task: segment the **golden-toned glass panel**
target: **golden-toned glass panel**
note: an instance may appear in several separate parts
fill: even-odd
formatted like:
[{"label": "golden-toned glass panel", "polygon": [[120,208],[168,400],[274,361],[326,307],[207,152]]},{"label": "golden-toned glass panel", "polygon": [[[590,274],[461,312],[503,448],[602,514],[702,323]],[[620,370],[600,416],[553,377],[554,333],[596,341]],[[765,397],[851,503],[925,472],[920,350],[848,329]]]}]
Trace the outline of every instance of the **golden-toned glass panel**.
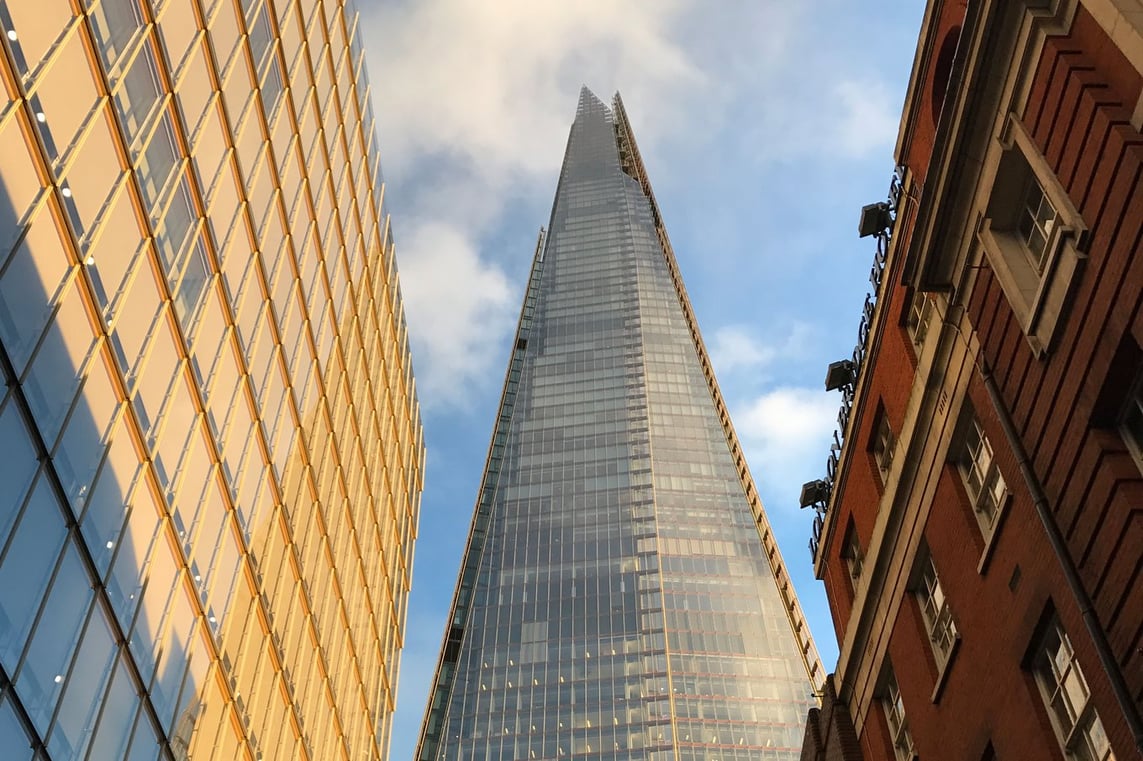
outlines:
[{"label": "golden-toned glass panel", "polygon": [[[158,28],[170,61],[175,69],[179,69],[191,45],[199,30],[199,26],[194,10],[194,3],[183,0],[167,0],[158,19]],[[203,79],[207,79],[206,74],[202,73]]]},{"label": "golden-toned glass panel", "polygon": [[[186,125],[192,134],[200,132],[203,119],[215,92],[210,76],[210,70],[204,46],[201,42],[193,45],[189,51],[174,84],[174,91]],[[199,136],[195,137],[195,147],[191,155],[197,154]],[[213,173],[203,175],[209,179]]]},{"label": "golden-toned glass panel", "polygon": [[40,2],[8,2],[0,10],[0,15],[8,43],[19,72],[26,74],[37,69],[60,38],[75,14],[68,0],[44,0]]},{"label": "golden-toned glass panel", "polygon": [[76,232],[80,234],[93,229],[96,219],[108,203],[113,189],[123,172],[117,145],[107,111],[102,109],[93,118],[84,139],[81,150],[77,151],[66,170],[65,179],[70,198],[76,209],[81,227]]},{"label": "golden-toned glass panel", "polygon": [[18,109],[11,109],[0,125],[0,182],[3,186],[9,211],[0,220],[0,258],[8,252],[22,230],[22,223],[26,213],[43,186],[42,179],[33,158],[37,150],[26,139],[27,131],[21,127],[23,113]]},{"label": "golden-toned glass panel", "polygon": [[50,159],[54,160],[67,153],[83,123],[94,106],[98,96],[81,34],[76,30],[66,38],[46,69],[39,75],[29,100],[36,124],[42,136]]}]

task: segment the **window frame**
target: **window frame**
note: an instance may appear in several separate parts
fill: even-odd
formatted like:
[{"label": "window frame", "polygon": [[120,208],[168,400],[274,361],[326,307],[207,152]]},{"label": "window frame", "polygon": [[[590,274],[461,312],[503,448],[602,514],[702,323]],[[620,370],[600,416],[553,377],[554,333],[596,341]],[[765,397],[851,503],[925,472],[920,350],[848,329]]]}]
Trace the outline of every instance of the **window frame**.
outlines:
[{"label": "window frame", "polygon": [[[1087,227],[1048,163],[1017,116],[1009,114],[985,161],[984,187],[990,189],[979,223],[977,237],[1035,355],[1042,358],[1050,349],[1065,315],[1071,292],[1086,259]],[[1020,237],[1019,223],[1029,186],[1034,181],[1055,213],[1042,255],[1037,256]]]},{"label": "window frame", "polygon": [[[989,547],[996,534],[1011,493],[996,461],[995,451],[979,417],[970,409],[965,416],[957,452],[957,469],[960,474],[982,537]],[[987,463],[981,463],[981,454],[987,450]],[[990,510],[983,509],[986,500],[991,506]]]},{"label": "window frame", "polygon": [[890,742],[896,761],[911,761],[917,757],[916,747],[909,728],[907,715],[904,707],[899,685],[892,667],[887,661],[885,665],[878,696],[884,713]]},{"label": "window frame", "polygon": [[[928,293],[918,289],[913,291],[906,309],[905,327],[913,346],[919,352],[924,343],[935,308],[933,302]],[[921,302],[920,307],[917,302]]]},{"label": "window frame", "polygon": [[[1043,626],[1031,649],[1028,663],[1050,722],[1066,758],[1078,761],[1117,761],[1092,698],[1091,689],[1080,665],[1074,648],[1057,615],[1053,613]],[[1073,705],[1077,697],[1083,698],[1081,705]],[[1096,748],[1100,737],[1105,747]],[[1067,663],[1059,661],[1062,653]]]},{"label": "window frame", "polygon": [[910,589],[917,603],[939,674],[937,691],[938,695],[944,674],[952,661],[960,639],[960,633],[947,596],[940,582],[940,575],[937,570],[930,551],[926,545],[919,553]]}]

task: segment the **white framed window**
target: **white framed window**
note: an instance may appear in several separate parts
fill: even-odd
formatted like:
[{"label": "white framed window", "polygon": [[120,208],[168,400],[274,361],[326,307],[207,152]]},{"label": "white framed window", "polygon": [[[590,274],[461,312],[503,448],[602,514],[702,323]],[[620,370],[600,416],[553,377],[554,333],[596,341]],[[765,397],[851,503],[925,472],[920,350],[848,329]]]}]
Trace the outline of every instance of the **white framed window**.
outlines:
[{"label": "white framed window", "polygon": [[973,414],[966,423],[960,463],[960,470],[980,528],[986,540],[991,538],[1008,494],[1006,483],[995,461],[992,446],[979,420]]},{"label": "white framed window", "polygon": [[890,738],[897,761],[912,761],[916,756],[916,750],[908,727],[908,723],[898,684],[891,666],[887,664],[885,670],[880,698],[885,715]]},{"label": "white framed window", "polygon": [[991,175],[991,188],[986,207],[982,210],[978,237],[995,274],[1034,351],[1040,355],[1048,350],[1065,310],[1071,289],[1085,257],[1080,251],[1085,244],[1087,228],[1063,187],[1017,117],[1009,114],[999,140],[993,145],[985,164]]},{"label": "white framed window", "polygon": [[906,325],[907,331],[915,347],[920,347],[923,343],[930,323],[933,310],[932,302],[928,295],[921,291],[914,291],[910,303],[908,314],[906,318]]},{"label": "white framed window", "polygon": [[1016,224],[1016,230],[1019,234],[1020,242],[1030,257],[1035,271],[1039,274],[1043,274],[1049,251],[1049,246],[1058,216],[1055,208],[1046,196],[1042,187],[1034,175],[1030,171],[1027,177]]},{"label": "white framed window", "polygon": [[951,656],[958,637],[958,633],[947,598],[944,593],[934,564],[927,549],[919,562],[913,591],[918,603],[938,668],[943,670]]},{"label": "white framed window", "polygon": [[1079,761],[1116,761],[1099,716],[1090,700],[1090,690],[1077,659],[1069,638],[1057,618],[1053,616],[1033,653],[1032,667],[1036,681],[1058,737],[1067,758]]},{"label": "white framed window", "polygon": [[878,417],[877,427],[872,442],[872,452],[879,471],[882,484],[887,482],[893,458],[895,441],[886,413],[883,408]]}]

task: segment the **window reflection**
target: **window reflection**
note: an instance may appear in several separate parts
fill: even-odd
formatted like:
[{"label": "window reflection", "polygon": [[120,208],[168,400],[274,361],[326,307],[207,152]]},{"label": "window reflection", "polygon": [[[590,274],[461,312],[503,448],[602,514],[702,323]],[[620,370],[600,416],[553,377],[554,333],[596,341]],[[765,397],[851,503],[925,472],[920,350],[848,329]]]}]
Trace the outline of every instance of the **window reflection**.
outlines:
[{"label": "window reflection", "polygon": [[111,631],[101,607],[95,606],[75,659],[48,744],[49,749],[56,758],[82,758],[92,734],[116,650]]},{"label": "window reflection", "polygon": [[113,70],[119,58],[126,49],[129,43],[142,24],[142,15],[135,0],[101,0],[89,13],[102,59],[108,70]]},{"label": "window reflection", "polygon": [[68,543],[31,639],[24,662],[15,679],[15,683],[31,719],[39,732],[44,735],[60,694],[92,596],[92,586],[74,543]]}]

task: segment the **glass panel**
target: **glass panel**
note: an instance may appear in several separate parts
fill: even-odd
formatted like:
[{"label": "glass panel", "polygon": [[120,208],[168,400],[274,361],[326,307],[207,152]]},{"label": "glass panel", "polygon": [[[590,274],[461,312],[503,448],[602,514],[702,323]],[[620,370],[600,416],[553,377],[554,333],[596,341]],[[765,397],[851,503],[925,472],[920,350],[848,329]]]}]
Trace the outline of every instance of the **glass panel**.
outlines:
[{"label": "glass panel", "polygon": [[159,322],[162,305],[158,289],[149,267],[141,266],[127,293],[112,331],[111,344],[117,361],[125,376],[129,391],[134,387],[140,367],[141,354],[146,340]]},{"label": "glass panel", "polygon": [[95,104],[97,95],[81,34],[73,33],[68,37],[61,50],[54,58],[49,68],[38,79],[35,91],[36,103],[33,108],[36,125],[45,137],[45,145],[48,149],[49,159],[53,161],[66,153],[76,137],[78,131]]},{"label": "glass panel", "polygon": [[165,757],[154,726],[144,711],[135,726],[135,731],[130,743],[129,754],[123,761],[154,761]]},{"label": "glass panel", "polygon": [[180,578],[171,600],[166,632],[162,638],[160,661],[150,693],[156,711],[164,725],[170,727],[173,721],[173,714],[190,658],[188,653],[195,622],[195,614]]},{"label": "glass panel", "polygon": [[174,298],[174,306],[185,332],[189,334],[191,325],[210,278],[210,269],[204,243],[200,235],[196,235],[193,243],[188,250],[181,280],[175,289]]},{"label": "glass panel", "polygon": [[92,328],[78,288],[73,281],[31,364],[24,386],[28,401],[38,428],[49,447],[53,446],[68,409],[71,405],[87,358],[94,344]]},{"label": "glass panel", "polygon": [[0,462],[0,483],[3,487],[0,491],[0,549],[6,543],[10,532],[17,518],[38,464],[34,447],[17,405],[10,399],[0,412],[0,448],[3,452]]},{"label": "glass panel", "polygon": [[115,100],[120,113],[120,120],[126,132],[129,141],[133,142],[140,133],[150,114],[158,103],[162,90],[153,50],[150,44],[146,44],[141,47],[124,76],[123,82],[115,96]]},{"label": "glass panel", "polygon": [[121,183],[101,224],[97,234],[87,251],[84,259],[85,271],[89,276],[97,299],[108,322],[114,322],[118,304],[127,287],[129,274],[141,263],[138,255],[144,244],[144,235],[139,225],[133,198],[125,183]]},{"label": "glass panel", "polygon": [[159,214],[157,207],[161,195],[181,154],[175,141],[174,125],[169,111],[164,111],[148,144],[142,152],[137,164],[137,173],[144,198],[154,220]]},{"label": "glass panel", "polygon": [[15,115],[10,115],[0,126],[0,187],[4,203],[0,204],[3,210],[0,214],[0,262],[4,259],[22,231],[21,222],[43,185],[32,158],[36,150],[30,148],[20,128],[20,114],[18,110]]},{"label": "glass panel", "polygon": [[125,629],[129,628],[142,591],[142,580],[145,569],[145,561],[156,538],[159,519],[157,508],[150,489],[143,481],[132,496],[125,533],[120,543],[106,584],[109,598],[120,623]]},{"label": "glass panel", "polygon": [[131,40],[142,24],[142,15],[135,0],[103,0],[89,13],[101,56],[108,69],[112,70]]},{"label": "glass panel", "polygon": [[0,747],[4,748],[6,753],[13,753],[13,761],[19,761],[32,758],[32,743],[23,726],[16,714],[10,699],[0,696]]},{"label": "glass panel", "polygon": [[82,392],[70,417],[53,457],[66,497],[78,516],[82,512],[91,483],[108,444],[111,424],[120,406],[118,392],[113,386],[104,360],[101,355],[96,360],[84,383]]},{"label": "glass panel", "polygon": [[73,16],[71,5],[67,0],[43,0],[43,2],[8,2],[3,7],[7,36],[18,67],[25,72],[35,69],[47,55]]},{"label": "glass panel", "polygon": [[82,147],[68,167],[66,177],[71,201],[74,205],[80,224],[75,233],[81,237],[91,230],[97,217],[107,203],[113,188],[122,173],[119,156],[109,125],[107,112],[100,112],[94,119]]},{"label": "glass panel", "polygon": [[111,630],[101,607],[96,606],[89,623],[72,669],[48,745],[55,758],[82,758],[94,729],[103,694],[116,651]]},{"label": "glass panel", "polygon": [[139,703],[138,691],[127,667],[127,660],[125,656],[119,658],[102,710],[92,743],[90,759],[119,759],[123,756]]},{"label": "glass panel", "polygon": [[190,2],[167,2],[160,15],[158,24],[160,33],[168,53],[168,57],[173,67],[178,68],[198,31],[198,25],[194,12],[194,4]]},{"label": "glass panel", "polygon": [[26,658],[14,682],[35,727],[42,733],[46,733],[47,727],[62,688],[92,596],[92,585],[74,544],[68,543],[29,646]]},{"label": "glass panel", "polygon": [[157,237],[157,249],[168,278],[168,282],[172,282],[177,276],[180,268],[178,260],[189,235],[198,218],[191,195],[187,176],[183,173],[161,222]]},{"label": "glass panel", "polygon": [[42,476],[37,483],[0,565],[0,660],[9,673],[13,672],[53,569],[66,533],[62,516],[47,478]]},{"label": "glass panel", "polygon": [[65,279],[71,267],[52,214],[44,208],[37,216],[0,278],[0,336],[10,357],[17,375],[22,375],[28,360],[64,290]]},{"label": "glass panel", "polygon": [[127,419],[121,416],[110,438],[109,454],[104,462],[87,502],[86,510],[83,514],[81,528],[100,576],[104,574],[115,552],[129,509],[127,496],[130,492],[141,465],[132,440]]}]

